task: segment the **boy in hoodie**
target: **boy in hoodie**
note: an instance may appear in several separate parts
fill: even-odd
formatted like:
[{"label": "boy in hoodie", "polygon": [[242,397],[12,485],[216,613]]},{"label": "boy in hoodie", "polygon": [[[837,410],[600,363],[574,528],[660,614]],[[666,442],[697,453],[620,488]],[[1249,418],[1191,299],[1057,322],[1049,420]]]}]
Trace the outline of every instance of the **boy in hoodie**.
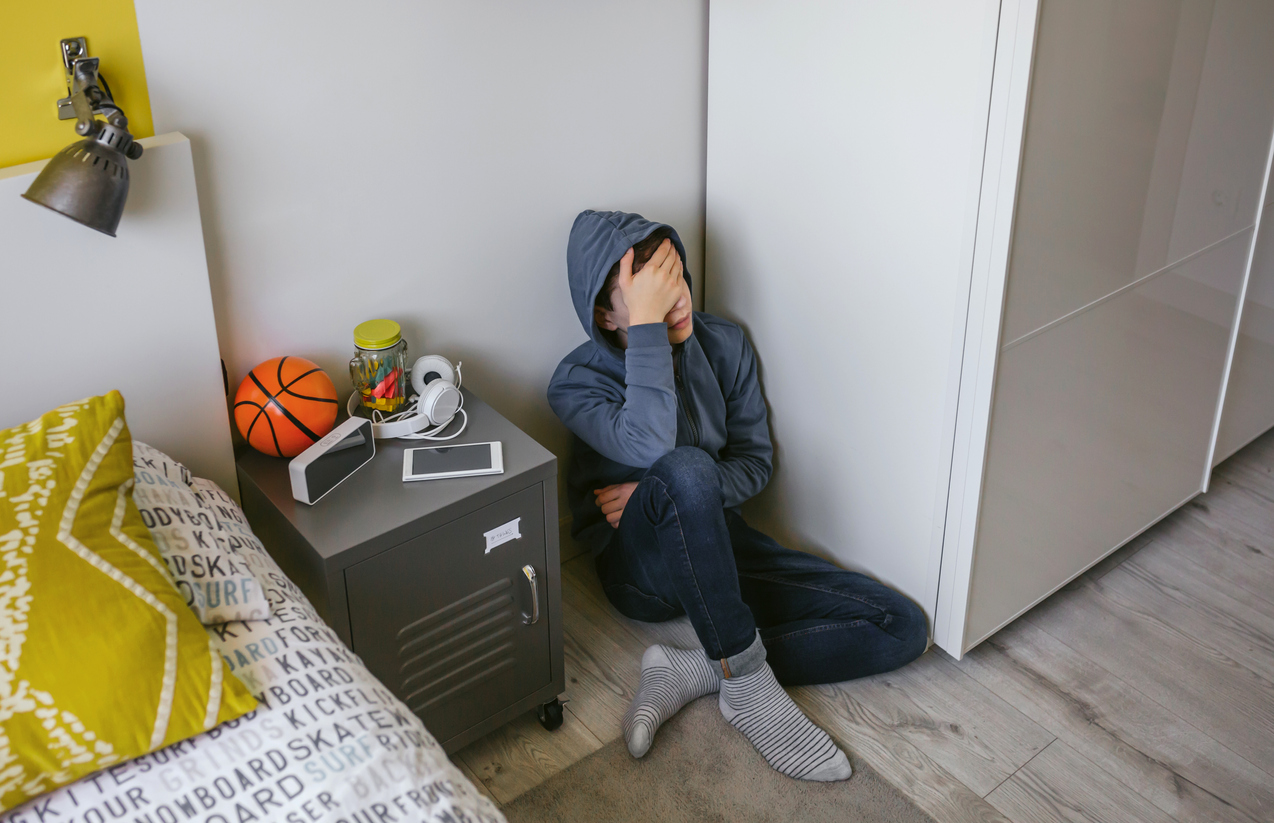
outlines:
[{"label": "boy in hoodie", "polygon": [[693,309],[684,248],[675,230],[633,214],[585,211],[573,223],[568,246],[568,276],[573,302],[590,340],[571,352],[556,369],[548,390],[550,406],[575,436],[567,487],[576,537],[592,547],[604,592],[617,609],[634,620],[661,621],[687,613],[703,648],[688,651],[655,644],[644,653],[639,689],[622,723],[628,748],[635,757],[644,756],[658,727],[691,700],[718,691],[720,711],[778,771],[798,779],[829,781],[849,778],[851,765],[827,734],[808,720],[780,686],[836,682],[899,668],[925,651],[928,630],[922,611],[905,597],[868,577],[839,568],[812,555],[787,549],[745,523],[737,508],[764,487],[772,472],[767,416],[751,347],[738,325]]}]

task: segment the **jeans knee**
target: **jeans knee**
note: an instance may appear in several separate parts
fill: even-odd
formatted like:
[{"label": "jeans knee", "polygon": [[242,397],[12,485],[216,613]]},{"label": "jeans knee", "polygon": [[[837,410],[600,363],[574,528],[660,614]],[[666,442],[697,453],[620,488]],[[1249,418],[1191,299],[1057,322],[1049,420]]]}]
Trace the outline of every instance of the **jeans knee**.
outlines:
[{"label": "jeans knee", "polygon": [[885,630],[895,637],[903,648],[901,654],[908,660],[918,657],[924,652],[928,641],[928,631],[927,618],[920,607],[908,599],[899,597],[901,602],[897,608],[891,610],[891,618]]},{"label": "jeans knee", "polygon": [[702,449],[690,446],[677,447],[657,460],[647,472],[647,476],[656,477],[663,483],[675,500],[710,502],[715,502],[720,506],[720,490],[715,461]]}]

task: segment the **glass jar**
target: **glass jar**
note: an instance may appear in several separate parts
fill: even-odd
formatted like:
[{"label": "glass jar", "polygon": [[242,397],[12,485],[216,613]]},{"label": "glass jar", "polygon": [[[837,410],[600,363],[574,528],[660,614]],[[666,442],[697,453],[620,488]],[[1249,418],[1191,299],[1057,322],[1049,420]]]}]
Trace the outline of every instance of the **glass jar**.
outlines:
[{"label": "glass jar", "polygon": [[363,407],[385,413],[394,413],[400,410],[406,402],[409,384],[406,341],[402,339],[400,324],[388,319],[375,319],[359,324],[354,331],[356,353],[349,363],[351,379]]}]

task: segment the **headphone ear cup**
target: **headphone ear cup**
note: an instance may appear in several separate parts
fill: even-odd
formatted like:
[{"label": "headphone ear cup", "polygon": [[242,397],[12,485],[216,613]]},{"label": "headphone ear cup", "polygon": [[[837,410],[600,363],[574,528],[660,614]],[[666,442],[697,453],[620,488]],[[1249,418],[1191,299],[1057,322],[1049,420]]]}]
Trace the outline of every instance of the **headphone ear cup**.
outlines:
[{"label": "headphone ear cup", "polygon": [[462,397],[459,390],[453,384],[439,380],[434,380],[426,385],[424,392],[420,395],[417,408],[420,414],[427,416],[432,426],[438,426],[448,422],[454,417],[460,406]]},{"label": "headphone ear cup", "polygon": [[426,387],[435,381],[440,380],[455,387],[456,381],[456,372],[454,367],[448,359],[439,355],[424,355],[416,360],[411,371],[411,384],[417,395],[424,398]]}]

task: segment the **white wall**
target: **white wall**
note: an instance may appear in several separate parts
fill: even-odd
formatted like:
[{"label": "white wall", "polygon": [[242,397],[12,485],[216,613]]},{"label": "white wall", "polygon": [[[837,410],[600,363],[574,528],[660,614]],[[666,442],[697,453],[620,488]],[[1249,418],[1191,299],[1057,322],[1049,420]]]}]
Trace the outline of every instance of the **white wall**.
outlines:
[{"label": "white wall", "polygon": [[557,361],[585,337],[570,305],[565,276],[565,246],[572,219],[583,208],[632,210],[675,225],[686,243],[696,283],[701,272],[706,91],[706,1],[504,3],[488,0],[461,3],[369,1],[351,4],[225,2],[192,4],[137,0],[136,5],[156,131],[182,130],[193,144],[218,331],[233,382],[263,359],[287,353],[313,358],[347,391],[352,328],[361,320],[383,316],[401,321],[413,353],[434,352],[464,361],[465,384],[563,458],[568,437],[548,408],[544,390]]},{"label": "white wall", "polygon": [[776,447],[776,474],[770,486],[746,513],[794,547],[813,550],[898,587],[933,614],[960,359],[999,4],[996,0],[878,3],[717,1],[711,13],[707,201],[708,308],[743,323],[758,350]]}]

